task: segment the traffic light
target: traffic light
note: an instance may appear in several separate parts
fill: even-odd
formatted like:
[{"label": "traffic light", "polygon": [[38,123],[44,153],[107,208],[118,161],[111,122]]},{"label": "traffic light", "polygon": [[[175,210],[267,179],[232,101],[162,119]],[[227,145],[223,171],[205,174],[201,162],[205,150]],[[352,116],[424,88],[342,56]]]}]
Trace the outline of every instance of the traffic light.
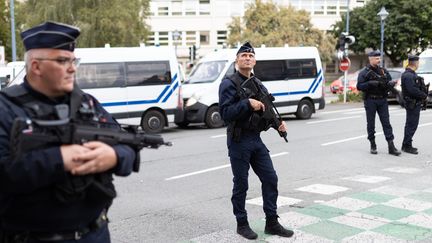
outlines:
[{"label": "traffic light", "polygon": [[197,46],[193,45],[189,47],[189,59],[192,61],[196,60],[196,47]]},{"label": "traffic light", "polygon": [[336,47],[337,52],[338,50],[337,56],[339,60],[340,60],[348,56],[348,54],[347,50],[349,46],[350,45],[354,43],[355,43],[355,37],[351,35],[348,35],[345,33],[343,31],[339,37]]}]

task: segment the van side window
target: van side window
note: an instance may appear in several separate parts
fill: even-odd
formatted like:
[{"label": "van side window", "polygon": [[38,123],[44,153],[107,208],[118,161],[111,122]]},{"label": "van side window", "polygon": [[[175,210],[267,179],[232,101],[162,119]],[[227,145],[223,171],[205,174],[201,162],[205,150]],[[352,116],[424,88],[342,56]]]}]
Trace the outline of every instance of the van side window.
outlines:
[{"label": "van side window", "polygon": [[116,87],[120,87],[125,85],[124,67],[122,63],[96,63],[94,64],[81,64],[78,69],[76,73],[76,80],[78,84],[81,89],[101,88]]},{"label": "van side window", "polygon": [[257,61],[254,70],[254,75],[262,81],[286,80],[291,79],[296,79],[313,78],[317,76],[317,71],[315,59],[296,59],[294,60],[273,60]]},{"label": "van side window", "polygon": [[127,85],[128,86],[154,85],[158,85],[169,84],[171,83],[171,75],[169,63],[168,61],[151,61],[147,62],[130,62],[126,63]]}]

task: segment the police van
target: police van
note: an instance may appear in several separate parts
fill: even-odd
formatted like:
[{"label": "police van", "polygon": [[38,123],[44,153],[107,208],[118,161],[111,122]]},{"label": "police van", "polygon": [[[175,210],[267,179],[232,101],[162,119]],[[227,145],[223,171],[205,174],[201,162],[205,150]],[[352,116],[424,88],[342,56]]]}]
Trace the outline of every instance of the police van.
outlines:
[{"label": "police van", "polygon": [[[295,114],[298,119],[309,119],[316,110],[323,109],[325,105],[324,94],[324,79],[321,61],[317,48],[313,47],[277,47],[273,48],[255,48],[256,63],[253,72],[263,83],[275,99],[274,103],[281,115]],[[182,86],[184,106],[175,119],[176,124],[181,127],[185,127],[191,123],[204,123],[210,128],[215,128],[223,126],[223,121],[219,113],[218,104],[218,91],[220,83],[226,75],[232,75],[235,71],[235,61],[237,49],[222,49],[210,53],[201,59],[194,68]]]},{"label": "police van", "polygon": [[76,82],[81,89],[97,98],[104,108],[110,113],[121,123],[125,124],[140,125],[144,131],[151,133],[160,133],[169,122],[174,122],[174,113],[181,110],[182,105],[181,86],[184,76],[176,57],[174,49],[167,47],[115,47],[111,48],[75,48],[75,57],[82,59],[76,73]]},{"label": "police van", "polygon": [[[420,76],[424,78],[424,81],[426,85],[432,83],[432,49],[427,49],[419,55],[419,67],[417,71],[416,69],[416,73]],[[432,103],[432,87],[429,88],[428,103]]]}]

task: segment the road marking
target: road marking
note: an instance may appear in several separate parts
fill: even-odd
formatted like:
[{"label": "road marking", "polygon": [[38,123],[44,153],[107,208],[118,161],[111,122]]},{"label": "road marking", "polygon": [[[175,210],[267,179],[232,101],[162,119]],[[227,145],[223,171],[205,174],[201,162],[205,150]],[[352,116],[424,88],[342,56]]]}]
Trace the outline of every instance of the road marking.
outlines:
[{"label": "road marking", "polygon": [[[325,146],[341,143],[349,141],[356,140],[358,139],[367,137],[367,135],[360,135],[362,136],[353,137],[340,140],[338,140],[321,144],[321,146]],[[374,135],[377,135],[384,134],[382,133],[384,132],[379,132]]]},{"label": "road marking", "polygon": [[388,177],[378,176],[373,176],[361,175],[357,175],[355,176],[342,178],[342,179],[347,180],[355,181],[360,182],[374,184],[374,183],[378,183],[392,179]]},{"label": "road marking", "polygon": [[345,112],[354,111],[360,110],[364,111],[364,108],[354,108],[352,109],[345,109],[332,111],[328,111],[320,112],[320,114],[328,114],[341,113]]},{"label": "road marking", "polygon": [[[182,178],[200,174],[209,172],[222,169],[227,168],[231,166],[231,164],[226,164],[224,165],[213,167],[206,169],[193,172],[180,175],[171,177],[165,179],[165,181],[168,181]],[[284,155],[289,154],[289,152],[283,152],[279,153],[270,155],[271,159],[272,158]]]},{"label": "road marking", "polygon": [[[365,111],[363,107],[362,111],[358,111],[346,112],[343,114],[351,115],[365,113]],[[401,111],[401,108],[390,108],[388,109],[390,113],[397,112]]]},{"label": "road marking", "polygon": [[348,188],[339,186],[322,184],[313,184],[311,185],[302,187],[295,189],[295,190],[313,193],[323,194],[326,195],[331,195],[340,192],[345,191],[350,189]]},{"label": "road marking", "polygon": [[210,137],[212,138],[217,138],[224,137],[228,136],[225,134],[221,134],[223,135],[216,135]]},{"label": "road marking", "polygon": [[305,124],[314,124],[328,122],[343,120],[350,119],[359,118],[362,116],[352,116],[348,117],[345,117],[330,119],[315,121],[308,122]]},{"label": "road marking", "polygon": [[[292,205],[297,204],[303,201],[303,200],[295,198],[280,196],[278,196],[277,201],[277,208],[284,206],[288,206]],[[246,201],[247,204],[257,205],[259,206],[263,206],[263,200],[261,196],[259,197],[247,200]]]},{"label": "road marking", "polygon": [[166,180],[166,181],[178,179],[195,175],[204,173],[221,169],[226,168],[231,166],[231,164],[225,164],[225,165],[214,167],[198,171],[193,172],[180,175],[164,179]]}]

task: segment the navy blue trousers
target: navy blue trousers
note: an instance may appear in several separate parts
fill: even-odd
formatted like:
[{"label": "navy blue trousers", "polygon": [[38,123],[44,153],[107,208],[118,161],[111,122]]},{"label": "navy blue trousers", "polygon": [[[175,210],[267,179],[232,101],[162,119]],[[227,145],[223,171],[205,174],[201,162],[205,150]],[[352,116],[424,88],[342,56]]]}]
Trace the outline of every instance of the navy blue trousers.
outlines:
[{"label": "navy blue trousers", "polygon": [[393,141],[394,137],[391,124],[390,125],[388,105],[386,98],[380,99],[373,99],[367,98],[369,99],[364,100],[364,105],[366,112],[367,121],[367,125],[368,139],[373,141],[375,138],[375,119],[377,112],[383,128],[384,135],[387,141]]},{"label": "navy blue trousers", "polygon": [[421,106],[420,104],[416,104],[416,106],[412,109],[408,108],[407,106],[405,107],[406,111],[406,121],[404,130],[404,134],[403,145],[408,146],[412,146],[412,139],[418,127],[420,114]]},{"label": "navy blue trousers", "polygon": [[[91,232],[82,237],[81,239],[77,240],[57,241],[54,242],[55,243],[109,243],[111,242],[108,228],[108,224],[106,224],[106,225],[97,230],[98,231]],[[53,242],[54,241],[45,241],[29,240],[28,243],[53,243]]]},{"label": "navy blue trousers", "polygon": [[231,200],[233,205],[233,212],[238,221],[247,220],[247,212],[245,208],[245,203],[248,187],[248,176],[249,168],[251,167],[260,180],[262,185],[263,210],[264,210],[266,217],[277,216],[277,205],[276,205],[278,194],[277,184],[278,178],[273,166],[268,150],[260,138],[259,134],[247,134],[241,136],[240,142],[235,142],[228,138],[228,147],[232,171],[233,173],[233,187]]}]

